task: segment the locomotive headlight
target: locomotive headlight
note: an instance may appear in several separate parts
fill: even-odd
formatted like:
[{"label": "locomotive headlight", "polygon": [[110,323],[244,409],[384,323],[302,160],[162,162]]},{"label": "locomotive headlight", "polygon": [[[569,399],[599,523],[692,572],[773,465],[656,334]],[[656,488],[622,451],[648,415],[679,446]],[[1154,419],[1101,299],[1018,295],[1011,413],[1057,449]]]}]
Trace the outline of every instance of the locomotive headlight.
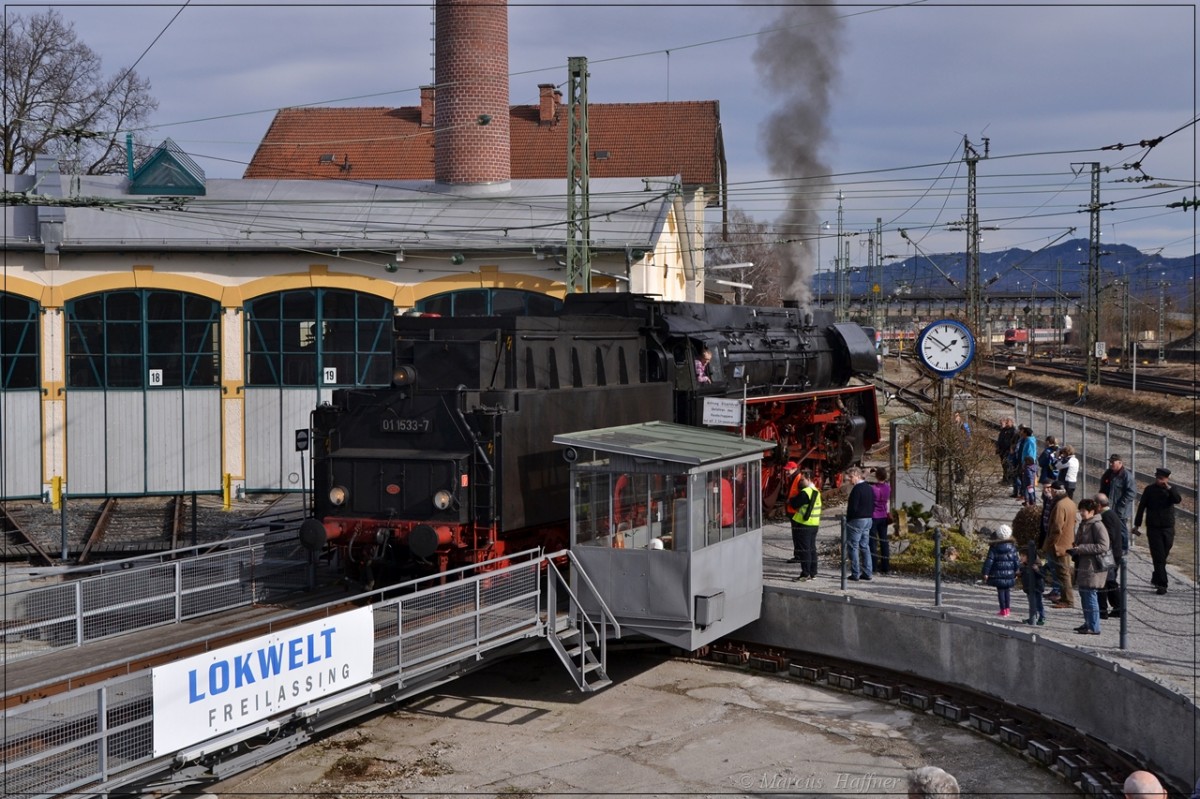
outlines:
[{"label": "locomotive headlight", "polygon": [[347,496],[347,492],[345,488],[341,486],[334,486],[330,489],[328,497],[331,503],[335,506],[341,506],[346,502]]},{"label": "locomotive headlight", "polygon": [[451,506],[452,498],[452,493],[445,489],[437,491],[433,498],[433,503],[436,509],[444,511]]}]

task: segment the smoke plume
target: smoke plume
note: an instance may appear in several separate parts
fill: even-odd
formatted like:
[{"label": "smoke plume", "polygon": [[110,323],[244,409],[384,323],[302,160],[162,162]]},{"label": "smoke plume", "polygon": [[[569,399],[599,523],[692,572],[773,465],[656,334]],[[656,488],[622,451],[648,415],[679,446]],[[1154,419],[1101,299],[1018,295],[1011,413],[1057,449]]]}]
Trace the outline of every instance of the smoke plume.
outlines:
[{"label": "smoke plume", "polygon": [[[808,5],[781,6],[773,24],[761,36],[754,57],[764,83],[777,99],[777,107],[765,121],[762,133],[770,167],[778,176],[796,181],[779,224],[784,239],[798,241],[785,247],[781,285],[785,297],[797,299],[806,306],[811,300],[813,279],[816,269],[821,210],[817,206],[817,198],[828,185],[830,170],[820,154],[829,136],[828,117],[832,90],[837,77],[842,25],[836,6]],[[832,255],[840,242],[827,248]]]}]

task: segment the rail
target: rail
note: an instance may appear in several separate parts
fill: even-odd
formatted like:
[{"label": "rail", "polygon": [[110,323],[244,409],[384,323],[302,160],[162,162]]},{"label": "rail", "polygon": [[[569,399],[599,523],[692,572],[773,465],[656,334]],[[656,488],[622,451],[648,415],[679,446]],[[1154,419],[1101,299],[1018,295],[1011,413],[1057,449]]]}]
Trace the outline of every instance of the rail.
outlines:
[{"label": "rail", "polygon": [[[568,549],[548,557],[548,570],[553,579],[547,584],[547,604],[548,636],[551,646],[573,677],[578,688],[583,691],[595,691],[611,683],[607,676],[607,644],[610,626],[614,638],[621,638],[620,625],[582,566]],[[590,604],[598,608],[599,627],[584,610],[585,606],[562,573],[554,566],[554,560],[567,557],[578,580],[581,594],[586,589]],[[570,613],[564,629],[559,626],[560,619],[557,607],[557,590],[560,586],[570,600]],[[593,646],[598,649],[598,654],[593,650]],[[594,673],[595,679],[588,677]]]}]

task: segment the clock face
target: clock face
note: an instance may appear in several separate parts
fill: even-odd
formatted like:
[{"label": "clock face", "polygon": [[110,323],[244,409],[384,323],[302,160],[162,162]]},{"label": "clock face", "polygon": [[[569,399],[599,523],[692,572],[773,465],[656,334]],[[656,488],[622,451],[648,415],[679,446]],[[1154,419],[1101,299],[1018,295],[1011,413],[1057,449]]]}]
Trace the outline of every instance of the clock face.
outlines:
[{"label": "clock face", "polygon": [[951,376],[966,367],[970,362],[974,354],[974,340],[969,330],[959,322],[949,320],[933,322],[921,332],[917,348],[917,354],[922,363],[933,371],[944,376]]}]

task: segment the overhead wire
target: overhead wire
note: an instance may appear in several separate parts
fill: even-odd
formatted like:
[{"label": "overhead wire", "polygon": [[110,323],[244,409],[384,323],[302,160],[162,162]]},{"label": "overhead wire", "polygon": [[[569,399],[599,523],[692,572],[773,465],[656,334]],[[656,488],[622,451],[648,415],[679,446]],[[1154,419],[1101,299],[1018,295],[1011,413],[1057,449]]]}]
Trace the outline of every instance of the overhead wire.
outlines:
[{"label": "overhead wire", "polygon": [[[855,209],[860,213],[895,213],[889,223],[898,222],[914,212],[924,198],[939,197],[942,206],[934,220],[938,219],[956,194],[952,187],[943,192],[936,192],[935,188],[954,159],[935,163],[837,173],[761,181],[737,182],[728,184],[731,201],[756,202],[758,207],[775,199],[783,202],[783,197],[774,198],[762,192],[783,191],[805,181],[843,181],[842,186],[856,185],[871,186],[871,180],[849,181],[848,178],[878,176],[936,167],[942,171],[936,178],[903,178],[923,185],[918,194],[903,194],[903,189],[880,188],[876,180],[871,192],[875,197],[892,195],[903,200],[911,200],[909,208],[891,208],[887,206]],[[676,45],[647,51],[591,60],[595,64],[640,58],[665,52],[686,50],[738,39],[761,36],[776,29],[767,29],[702,41]],[[1067,149],[991,155],[990,160],[1009,160],[1026,157],[1076,155],[1120,148],[1127,145],[1106,145],[1100,148]],[[414,87],[374,93],[354,95],[336,99],[294,105],[289,107],[302,107],[369,98],[414,91]],[[173,123],[159,124],[147,127],[159,128],[195,122],[229,118],[234,115],[220,115]],[[1166,134],[1151,141],[1156,144],[1194,124],[1196,120],[1192,119]],[[332,179],[375,186],[384,184],[378,181],[363,181],[355,178],[338,176]],[[979,192],[980,197],[998,196],[1000,190],[985,187]],[[1067,191],[1066,187],[1046,187],[1053,197]],[[1018,186],[1010,186],[1003,191],[1016,195],[1024,190]],[[1112,203],[1133,204],[1135,197],[1115,199]],[[176,13],[167,27],[174,22],[187,4],[186,2]],[[922,225],[906,223],[906,228],[914,230],[921,229]],[[936,230],[936,223],[925,223],[925,230]],[[1030,173],[1040,177],[1050,177],[1057,173]],[[1048,200],[1039,204],[1036,208],[1045,208],[1050,204]],[[518,75],[540,70],[526,70],[509,74]],[[326,139],[329,144],[351,140]],[[140,62],[151,47],[147,47],[136,63]],[[262,113],[273,109],[265,109],[246,113]],[[307,177],[310,173],[297,170],[298,174]],[[155,39],[151,46],[163,35],[165,28]],[[221,159],[233,163],[242,163],[233,159]],[[1079,213],[1063,209],[1062,214]],[[867,11],[842,16],[856,16]],[[392,137],[375,137],[381,141]],[[988,176],[993,181],[1001,176]],[[870,9],[869,12],[876,12],[883,9]],[[560,69],[556,66],[545,69]]]}]

